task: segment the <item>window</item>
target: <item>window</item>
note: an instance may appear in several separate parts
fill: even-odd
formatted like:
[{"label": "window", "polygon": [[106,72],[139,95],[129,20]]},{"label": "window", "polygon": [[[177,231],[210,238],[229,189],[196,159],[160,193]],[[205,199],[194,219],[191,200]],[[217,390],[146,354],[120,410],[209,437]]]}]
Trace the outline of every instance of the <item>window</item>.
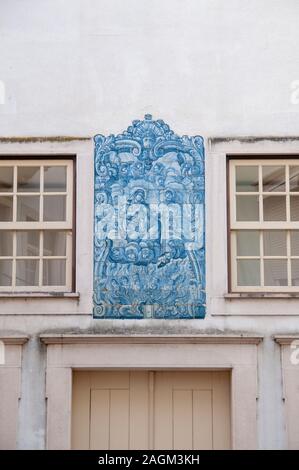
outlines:
[{"label": "window", "polygon": [[229,160],[230,196],[230,232],[231,254],[231,290],[237,292],[280,292],[299,291],[299,159],[272,159],[233,159]]},{"label": "window", "polygon": [[0,291],[70,291],[72,287],[72,230],[73,174],[72,160],[37,160],[0,160]]}]

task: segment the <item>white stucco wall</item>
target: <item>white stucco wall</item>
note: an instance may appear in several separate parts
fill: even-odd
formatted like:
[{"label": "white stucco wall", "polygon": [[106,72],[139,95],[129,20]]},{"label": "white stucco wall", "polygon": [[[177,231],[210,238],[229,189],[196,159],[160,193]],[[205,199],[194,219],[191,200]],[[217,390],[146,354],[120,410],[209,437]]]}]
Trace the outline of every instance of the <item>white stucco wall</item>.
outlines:
[{"label": "white stucco wall", "polygon": [[23,362],[18,439],[18,448],[44,448],[46,412],[45,394],[45,347],[39,343],[38,335],[46,332],[143,333],[252,333],[266,336],[259,346],[258,407],[258,440],[260,448],[286,448],[284,404],[282,398],[282,381],[279,345],[272,340],[272,335],[299,332],[299,299],[224,299],[227,290],[225,154],[231,147],[242,153],[265,152],[299,153],[299,142],[295,139],[284,142],[263,141],[249,144],[244,141],[209,143],[208,136],[295,136],[299,134],[299,104],[291,103],[292,83],[299,78],[298,30],[299,3],[295,0],[113,0],[2,0],[0,4],[0,79],[5,85],[5,101],[0,106],[0,137],[91,136],[96,133],[118,133],[128,126],[132,119],[141,118],[148,112],[155,118],[162,118],[179,134],[201,134],[206,138],[207,154],[207,284],[208,307],[206,320],[180,321],[105,321],[92,319],[92,236],[93,166],[92,141],[0,143],[0,154],[37,153],[77,153],[77,183],[77,289],[81,299],[8,300],[0,299],[0,333],[26,334],[32,337],[23,347]]},{"label": "white stucco wall", "polygon": [[291,104],[292,83],[299,79],[298,28],[299,4],[296,0],[138,0],[2,0],[0,7],[0,23],[1,45],[0,78],[6,85],[6,103],[0,110],[0,127],[2,135],[92,135],[98,132],[120,132],[133,119],[141,117],[147,112],[170,123],[178,133],[213,135],[290,135],[298,133],[298,116],[299,104]]}]

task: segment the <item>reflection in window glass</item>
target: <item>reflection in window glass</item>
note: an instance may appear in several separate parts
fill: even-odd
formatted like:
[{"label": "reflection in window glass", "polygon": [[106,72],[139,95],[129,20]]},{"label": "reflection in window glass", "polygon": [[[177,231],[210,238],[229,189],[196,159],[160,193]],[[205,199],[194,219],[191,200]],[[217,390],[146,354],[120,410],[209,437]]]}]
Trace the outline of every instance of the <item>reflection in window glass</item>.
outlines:
[{"label": "reflection in window glass", "polygon": [[291,196],[290,199],[290,217],[291,221],[299,221],[299,196]]},{"label": "reflection in window glass", "polygon": [[268,259],[264,261],[264,282],[265,286],[288,286],[287,277],[287,260],[278,260]]},{"label": "reflection in window glass", "polygon": [[44,241],[43,245],[44,249],[43,254],[45,256],[65,256],[66,254],[66,232],[60,231],[49,230],[44,232]]},{"label": "reflection in window glass", "polygon": [[299,260],[297,259],[293,260],[291,260],[291,264],[292,280],[292,286],[299,286]]},{"label": "reflection in window glass", "polygon": [[259,188],[258,166],[236,166],[236,192],[258,192]]},{"label": "reflection in window glass", "polygon": [[34,231],[30,230],[32,231],[23,231],[17,232],[17,256],[39,256],[40,235],[40,231]]},{"label": "reflection in window glass", "polygon": [[258,196],[247,196],[241,195],[243,196],[236,196],[236,215],[237,221],[259,221],[259,203]]},{"label": "reflection in window glass", "polygon": [[272,230],[272,231],[265,230],[263,233],[264,255],[267,256],[287,256],[286,231]]},{"label": "reflection in window glass", "polygon": [[289,169],[289,177],[290,187],[290,191],[299,192],[299,166],[290,166]]},{"label": "reflection in window glass", "polygon": [[299,231],[295,231],[295,230],[290,232],[291,246],[291,255],[294,256],[299,256]]},{"label": "reflection in window glass", "polygon": [[39,219],[39,209],[40,197],[38,196],[18,196],[17,199],[17,221],[22,221],[31,222],[38,221]]},{"label": "reflection in window glass", "polygon": [[12,192],[13,190],[13,167],[5,167],[5,166],[0,168],[0,192]]},{"label": "reflection in window glass", "polygon": [[17,188],[18,192],[40,192],[40,167],[35,167],[19,166],[17,169],[17,182],[18,180]]},{"label": "reflection in window glass", "polygon": [[237,232],[237,256],[259,256],[260,252],[260,236],[259,231],[251,230],[253,231],[247,230],[241,230]]},{"label": "reflection in window glass", "polygon": [[0,259],[0,286],[11,286],[12,284],[12,261],[10,260],[6,260]]},{"label": "reflection in window glass", "polygon": [[44,191],[47,192],[65,192],[66,190],[66,167],[62,166],[53,166],[51,167],[45,167],[44,170]]},{"label": "reflection in window glass", "polygon": [[66,220],[66,197],[64,196],[60,196],[57,195],[53,196],[44,196],[44,221],[62,221]]},{"label": "reflection in window glass", "polygon": [[237,262],[237,284],[240,286],[260,286],[260,260],[250,260],[238,259]]},{"label": "reflection in window glass", "polygon": [[5,222],[12,221],[13,219],[13,197],[7,196],[0,196],[0,222]]},{"label": "reflection in window glass", "polygon": [[66,267],[65,260],[59,260],[43,259],[43,284],[53,286],[53,285],[62,286],[66,284]]},{"label": "reflection in window glass", "polygon": [[263,191],[280,192],[284,192],[286,187],[285,182],[285,166],[262,166],[263,182]]},{"label": "reflection in window glass", "polygon": [[1,230],[0,233],[0,256],[12,256],[13,252],[13,231]]},{"label": "reflection in window glass", "polygon": [[286,221],[286,196],[263,196],[263,217],[264,221]]},{"label": "reflection in window glass", "polygon": [[26,259],[22,260],[16,260],[16,286],[37,286],[39,278],[39,261],[34,259]]}]

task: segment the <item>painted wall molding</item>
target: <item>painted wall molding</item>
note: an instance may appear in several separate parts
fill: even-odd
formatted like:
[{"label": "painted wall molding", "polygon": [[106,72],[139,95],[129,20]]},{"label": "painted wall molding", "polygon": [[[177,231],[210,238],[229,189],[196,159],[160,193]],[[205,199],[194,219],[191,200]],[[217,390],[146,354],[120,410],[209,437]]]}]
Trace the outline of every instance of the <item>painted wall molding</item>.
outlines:
[{"label": "painted wall molding", "polygon": [[287,440],[287,448],[290,450],[297,450],[299,447],[299,410],[298,406],[299,394],[299,334],[287,334],[283,335],[274,335],[274,340],[279,344],[281,356],[282,378],[282,399],[284,403],[284,411]]},{"label": "painted wall molding", "polygon": [[102,335],[55,335],[46,333],[40,337],[47,346],[46,393],[48,406],[47,411],[47,449],[71,449],[72,394],[72,379],[74,370],[159,370],[163,369],[183,371],[194,370],[229,370],[231,374],[231,397],[232,445],[233,449],[255,449],[257,445],[257,360],[258,344],[262,338],[257,336],[227,336],[223,335],[206,337],[200,336],[191,337],[184,335],[181,338],[170,336],[167,344],[166,338],[159,336],[148,336],[128,337],[108,336],[104,339]]},{"label": "painted wall molding", "polygon": [[7,335],[2,335],[4,336],[0,336],[0,341],[4,342],[4,344],[17,345],[22,345],[26,343],[29,339],[29,336],[25,335],[24,336],[12,335],[13,336]]},{"label": "painted wall molding", "polygon": [[299,332],[298,334],[282,335],[274,335],[273,337],[276,342],[281,345],[289,345],[294,341],[299,340]]},{"label": "painted wall molding", "polygon": [[0,398],[0,449],[7,450],[15,450],[17,447],[17,439],[19,412],[19,401],[21,397],[21,378],[22,356],[22,351],[23,345],[27,342],[28,337],[24,335],[15,335],[3,334],[0,337],[1,346],[4,342],[4,347],[0,352]]},{"label": "painted wall molding", "polygon": [[127,344],[254,344],[258,344],[263,340],[263,336],[225,335],[129,335],[109,335],[87,334],[83,335],[57,334],[44,334],[40,336],[41,342],[45,344]]}]

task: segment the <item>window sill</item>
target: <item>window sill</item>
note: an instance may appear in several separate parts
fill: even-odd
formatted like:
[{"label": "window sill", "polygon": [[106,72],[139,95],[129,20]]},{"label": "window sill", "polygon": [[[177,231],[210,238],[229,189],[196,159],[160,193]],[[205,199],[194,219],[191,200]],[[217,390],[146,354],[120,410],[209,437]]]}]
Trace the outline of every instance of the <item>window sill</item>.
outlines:
[{"label": "window sill", "polygon": [[239,299],[272,299],[276,298],[281,299],[299,299],[299,292],[291,292],[279,293],[271,292],[273,293],[257,292],[246,292],[242,293],[230,293],[224,294],[224,298],[228,300]]},{"label": "window sill", "polygon": [[45,299],[53,298],[60,299],[65,298],[78,300],[80,297],[80,293],[78,292],[71,293],[69,292],[18,292],[0,292],[0,299],[19,299],[17,298],[26,299],[32,299],[36,298],[38,299],[47,298]]}]

